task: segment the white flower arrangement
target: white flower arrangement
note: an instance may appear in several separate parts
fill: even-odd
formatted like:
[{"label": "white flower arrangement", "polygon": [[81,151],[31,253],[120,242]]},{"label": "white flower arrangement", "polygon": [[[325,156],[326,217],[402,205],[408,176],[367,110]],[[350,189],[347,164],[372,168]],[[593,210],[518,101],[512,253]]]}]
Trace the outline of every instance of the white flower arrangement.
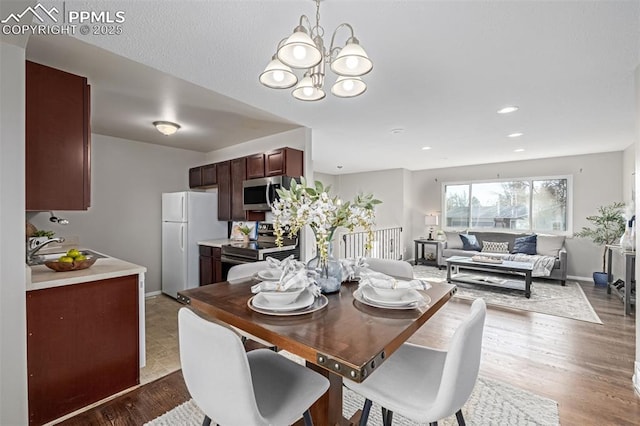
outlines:
[{"label": "white flower arrangement", "polygon": [[358,194],[353,201],[344,203],[338,197],[329,197],[330,186],[325,187],[317,180],[314,187],[307,187],[305,179],[302,177],[299,185],[292,179],[290,189],[278,189],[279,200],[273,203],[272,208],[277,245],[281,246],[285,228],[289,226],[289,234],[294,235],[307,224],[314,232],[321,261],[326,261],[328,254],[328,247],[335,231],[339,227],[344,227],[351,231],[360,226],[368,233],[365,247],[367,251],[371,249],[375,216],[374,207],[382,202],[373,198],[372,194]]}]

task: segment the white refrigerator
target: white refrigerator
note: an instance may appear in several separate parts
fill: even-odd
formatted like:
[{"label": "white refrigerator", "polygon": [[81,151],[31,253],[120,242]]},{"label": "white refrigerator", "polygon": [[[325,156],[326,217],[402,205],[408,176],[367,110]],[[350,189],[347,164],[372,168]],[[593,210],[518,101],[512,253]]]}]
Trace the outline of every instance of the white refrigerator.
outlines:
[{"label": "white refrigerator", "polygon": [[178,291],[199,287],[199,252],[198,241],[213,239],[223,239],[228,237],[228,223],[217,220],[217,192],[177,192],[162,194],[162,292],[176,299]]}]

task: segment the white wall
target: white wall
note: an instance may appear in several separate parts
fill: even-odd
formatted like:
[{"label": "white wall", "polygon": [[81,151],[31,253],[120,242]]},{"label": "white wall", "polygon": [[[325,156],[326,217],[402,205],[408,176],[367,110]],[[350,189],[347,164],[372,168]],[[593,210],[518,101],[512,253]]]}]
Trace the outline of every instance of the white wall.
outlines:
[{"label": "white wall", "polygon": [[[420,171],[413,173],[413,192],[417,198],[414,208],[413,223],[416,230],[423,221],[424,211],[441,211],[441,191],[443,182],[506,178],[563,175],[573,175],[573,231],[579,230],[583,226],[589,225],[586,216],[596,213],[599,206],[623,200],[622,185],[623,152],[607,153],[542,159],[462,167]],[[568,274],[573,276],[590,277],[596,265],[601,265],[602,249],[585,239],[569,238],[566,242],[568,253]]]},{"label": "white wall", "polygon": [[[635,144],[632,144],[623,151],[622,182],[622,191],[623,197],[622,201],[631,208],[635,208],[634,202],[635,200],[633,193],[635,190],[635,172],[636,150]],[[635,214],[633,210],[629,210],[627,213]]]},{"label": "white wall", "polygon": [[[92,195],[91,206],[87,212],[73,212],[55,211],[57,215],[67,218],[71,222],[66,227],[49,222],[49,213],[40,213],[29,219],[37,228],[54,230],[57,236],[80,236],[80,245],[147,267],[146,282],[146,293],[155,292],[161,289],[161,193],[188,190],[188,169],[204,161],[205,154],[196,152],[93,134],[91,155],[92,167]],[[217,218],[217,212],[212,212],[212,217]]]},{"label": "white wall", "polygon": [[[285,147],[289,147],[308,152],[310,157],[311,152],[307,148],[307,140],[311,137],[310,129],[302,127],[285,132],[268,136],[207,153],[203,164],[219,162],[254,154],[268,151],[274,149]],[[307,167],[305,167],[305,175],[307,172]],[[305,166],[307,165],[305,155]],[[195,166],[200,164],[193,164]]]},{"label": "white wall", "polygon": [[0,425],[16,425],[28,423],[27,400],[26,332],[25,266],[20,257],[25,251],[24,215],[25,197],[24,165],[25,115],[25,51],[23,47],[0,42],[0,132],[0,310],[2,317],[0,324]]}]

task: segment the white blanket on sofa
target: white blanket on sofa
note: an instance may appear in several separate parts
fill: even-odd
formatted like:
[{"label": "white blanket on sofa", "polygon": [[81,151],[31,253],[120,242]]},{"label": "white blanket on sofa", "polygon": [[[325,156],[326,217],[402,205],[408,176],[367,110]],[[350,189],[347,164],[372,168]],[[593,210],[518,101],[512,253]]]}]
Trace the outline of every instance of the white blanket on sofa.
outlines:
[{"label": "white blanket on sofa", "polygon": [[533,265],[532,276],[534,277],[549,276],[555,264],[556,258],[551,256],[536,255],[532,255],[517,253],[515,254],[504,255],[503,259],[511,261],[532,263]]}]

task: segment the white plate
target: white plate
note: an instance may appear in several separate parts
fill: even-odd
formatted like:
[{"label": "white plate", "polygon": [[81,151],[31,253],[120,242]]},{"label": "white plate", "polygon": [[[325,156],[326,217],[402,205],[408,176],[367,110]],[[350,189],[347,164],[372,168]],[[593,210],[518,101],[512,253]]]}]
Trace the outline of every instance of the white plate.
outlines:
[{"label": "white plate", "polygon": [[282,312],[278,312],[270,310],[258,308],[252,303],[255,298],[255,296],[249,299],[247,303],[249,309],[262,314],[274,316],[282,316],[280,317],[303,315],[315,312],[320,310],[324,308],[328,305],[328,300],[326,296],[320,295],[319,297],[315,298],[313,303],[305,308],[292,311]]},{"label": "white plate", "polygon": [[423,297],[415,290],[411,289],[402,293],[401,297],[397,298],[391,299],[381,296],[372,288],[368,286],[362,286],[362,294],[364,298],[370,301],[380,305],[389,306],[400,306],[407,305],[421,301]]},{"label": "white plate", "polygon": [[251,302],[253,306],[257,308],[274,312],[287,312],[305,308],[314,303],[315,298],[311,292],[306,288],[293,303],[285,305],[275,305],[269,302],[264,296],[259,293],[254,296]]},{"label": "white plate", "polygon": [[425,307],[432,301],[429,296],[425,294],[421,294],[416,291],[412,289],[421,296],[421,300],[415,301],[411,303],[396,306],[392,306],[384,303],[378,303],[366,298],[362,293],[362,289],[366,289],[366,286],[362,288],[358,288],[353,294],[354,298],[359,302],[373,307],[386,309],[401,310],[406,310]]},{"label": "white plate", "polygon": [[281,271],[277,269],[265,269],[267,270],[262,270],[257,273],[258,278],[259,278],[266,281],[278,281],[282,275],[282,271]]}]

